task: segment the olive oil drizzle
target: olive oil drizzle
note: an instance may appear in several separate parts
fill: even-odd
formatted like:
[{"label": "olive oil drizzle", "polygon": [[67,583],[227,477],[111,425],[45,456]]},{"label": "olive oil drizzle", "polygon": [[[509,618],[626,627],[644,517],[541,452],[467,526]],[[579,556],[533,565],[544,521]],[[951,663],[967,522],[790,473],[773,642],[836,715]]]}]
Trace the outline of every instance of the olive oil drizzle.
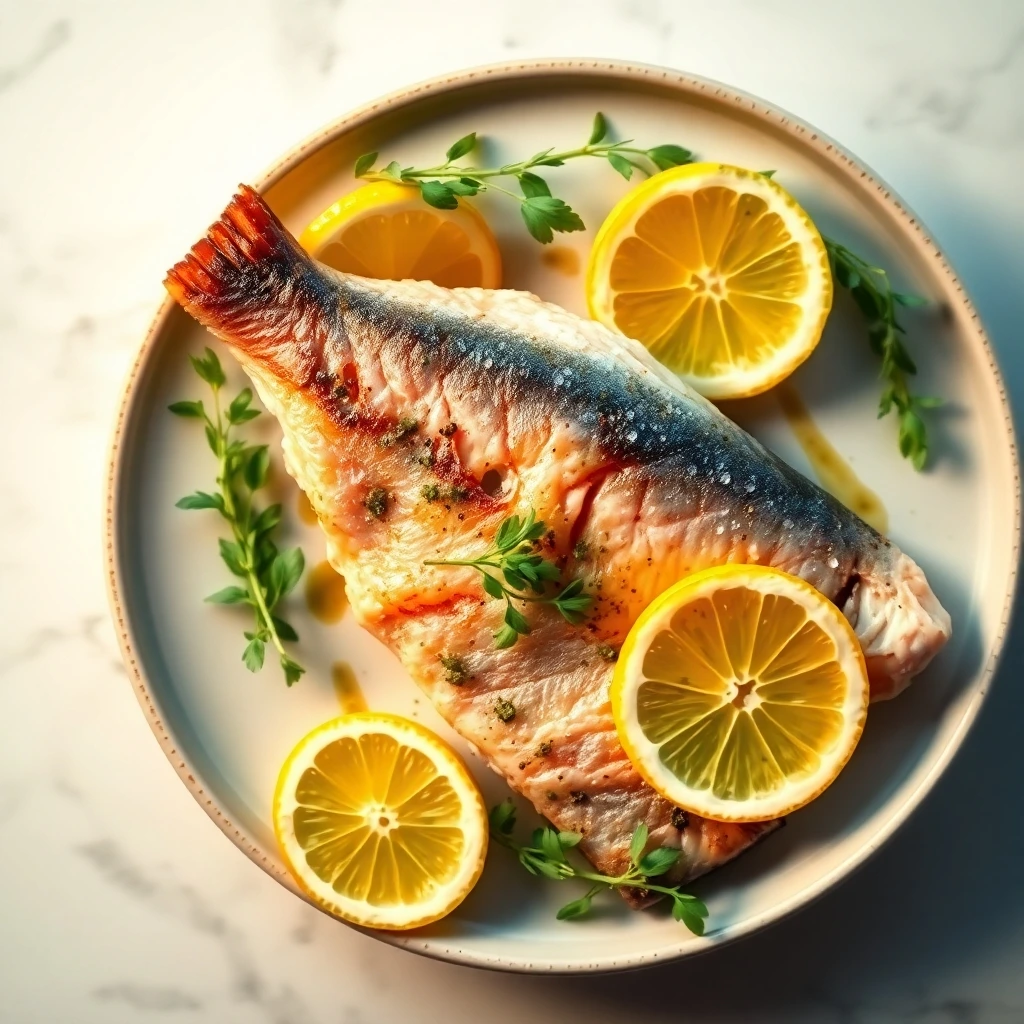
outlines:
[{"label": "olive oil drizzle", "polygon": [[785,382],[775,387],[775,393],[787,422],[809,461],[822,487],[882,534],[888,531],[888,513],[879,496],[859,479],[849,464],[819,429],[799,393],[792,384]]}]

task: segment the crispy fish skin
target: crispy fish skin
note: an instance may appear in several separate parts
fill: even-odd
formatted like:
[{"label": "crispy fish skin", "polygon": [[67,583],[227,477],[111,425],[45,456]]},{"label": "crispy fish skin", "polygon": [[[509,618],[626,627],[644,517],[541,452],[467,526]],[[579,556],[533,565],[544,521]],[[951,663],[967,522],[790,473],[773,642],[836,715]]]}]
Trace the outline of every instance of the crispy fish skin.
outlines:
[{"label": "crispy fish skin", "polygon": [[[425,283],[371,281],[338,274],[309,259],[255,192],[243,186],[218,223],[169,274],[165,285],[186,310],[228,343],[283,426],[286,464],[308,495],[328,538],[330,560],[345,576],[357,619],[390,646],[448,721],[522,794],[560,828],[584,832],[583,850],[602,872],[621,873],[628,861],[628,838],[639,820],[648,822],[654,843],[684,850],[675,878],[692,878],[725,862],[780,823],[729,825],[678,814],[639,778],[618,743],[606,694],[613,667],[600,653],[621,643],[637,615],[655,595],[690,572],[727,561],[768,563],[805,578],[841,607],[863,643],[875,699],[895,695],[930,659],[949,636],[949,621],[916,564],[860,519],[772,454],[656,363],[641,346],[524,293],[445,289]],[[473,569],[423,566],[427,559],[473,557],[488,548],[506,515],[532,507],[550,528],[541,545],[569,576],[584,575],[596,600],[585,627],[570,627],[550,607],[530,607],[532,632],[507,651],[493,648],[502,606],[485,600]],[[504,722],[494,711],[498,700],[510,702],[515,716]]]}]

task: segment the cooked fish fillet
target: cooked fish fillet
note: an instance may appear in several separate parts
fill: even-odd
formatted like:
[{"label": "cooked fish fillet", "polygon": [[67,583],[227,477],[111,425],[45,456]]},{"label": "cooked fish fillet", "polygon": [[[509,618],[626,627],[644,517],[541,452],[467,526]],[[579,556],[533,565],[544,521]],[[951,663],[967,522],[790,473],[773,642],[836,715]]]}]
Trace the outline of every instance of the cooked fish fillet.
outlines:
[{"label": "cooked fish fillet", "polygon": [[[680,814],[641,780],[617,741],[607,695],[612,668],[600,648],[620,645],[633,621],[654,596],[695,569],[730,561],[773,565],[806,579],[841,607],[864,646],[874,698],[891,697],[922,669],[949,636],[949,620],[915,563],[838,502],[777,458],[653,360],[641,346],[528,294],[359,279],[322,267],[306,255],[254,191],[244,186],[206,237],[168,274],[166,286],[186,310],[228,343],[283,428],[286,465],[307,494],[326,534],[331,562],[344,576],[357,619],[392,648],[441,713],[511,785],[559,828],[583,832],[582,850],[600,870],[615,874],[627,866],[629,837],[639,820],[650,826],[652,844],[682,847],[678,878],[691,878],[724,863],[779,824],[728,825]],[[506,516],[533,508],[549,527],[543,546],[569,577],[584,576],[595,599],[586,625],[574,628],[547,606],[530,607],[532,631],[507,650],[496,650],[492,637],[503,615],[500,602],[486,600],[473,569],[425,566],[426,560],[475,557],[487,549]],[[509,700],[516,713],[507,723],[494,713],[497,700]],[[443,500],[426,500],[423,488],[437,486]]]}]

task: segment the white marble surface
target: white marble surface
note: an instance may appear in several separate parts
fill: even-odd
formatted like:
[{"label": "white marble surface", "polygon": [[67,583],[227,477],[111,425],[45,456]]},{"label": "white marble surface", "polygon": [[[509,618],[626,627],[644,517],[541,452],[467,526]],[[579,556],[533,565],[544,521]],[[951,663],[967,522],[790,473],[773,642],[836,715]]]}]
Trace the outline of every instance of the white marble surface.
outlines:
[{"label": "white marble surface", "polygon": [[1024,628],[1018,628],[993,695],[965,748],[926,805],[869,866],[822,901],[767,933],[689,963],[628,976],[576,979],[506,977],[424,961],[336,925],[294,899],[241,856],[210,823],[177,780],[145,725],[120,663],[104,597],[100,541],[106,444],[123,375],[160,294],[161,273],[219,208],[225,193],[316,127],[381,92],[460,66],[526,56],[607,56],[676,66],[763,95],[839,138],[887,178],[930,225],[973,293],[1000,353],[1019,416],[1024,408],[1024,246],[1024,8],[1018,0],[862,0],[858,5],[807,0],[522,0],[469,4],[461,0],[266,0],[262,2],[1,0],[0,31],[0,377],[9,427],[2,435],[0,590],[0,1022],[330,1023],[582,1021],[993,1024],[1024,1020],[1024,841],[1019,792]]}]

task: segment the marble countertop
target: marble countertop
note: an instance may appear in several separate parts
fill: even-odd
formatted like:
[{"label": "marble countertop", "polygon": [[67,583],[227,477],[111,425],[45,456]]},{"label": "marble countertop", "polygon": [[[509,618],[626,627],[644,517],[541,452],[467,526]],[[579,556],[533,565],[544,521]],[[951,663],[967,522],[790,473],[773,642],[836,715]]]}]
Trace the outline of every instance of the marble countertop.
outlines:
[{"label": "marble countertop", "polygon": [[1019,792],[1024,624],[1018,621],[996,688],[963,750],[925,805],[865,869],[819,902],[767,932],[694,961],[622,977],[558,979],[505,976],[429,962],[337,925],[296,900],[237,852],[199,810],[152,739],[124,675],[107,612],[100,547],[105,448],[122,379],[161,293],[161,275],[233,188],[318,126],[378,94],[458,66],[533,56],[603,56],[669,65],[728,82],[796,112],[862,156],[916,208],[964,276],[1001,355],[1018,416],[1024,408],[1024,246],[1024,9],[1018,0],[863,0],[857,5],[805,0],[583,0],[413,4],[412,0],[150,0],[0,2],[0,372],[9,426],[2,439],[0,689],[0,1022],[329,1024],[553,1020],[569,1024],[620,1021],[1000,1024],[1024,1020],[1024,829]]}]

